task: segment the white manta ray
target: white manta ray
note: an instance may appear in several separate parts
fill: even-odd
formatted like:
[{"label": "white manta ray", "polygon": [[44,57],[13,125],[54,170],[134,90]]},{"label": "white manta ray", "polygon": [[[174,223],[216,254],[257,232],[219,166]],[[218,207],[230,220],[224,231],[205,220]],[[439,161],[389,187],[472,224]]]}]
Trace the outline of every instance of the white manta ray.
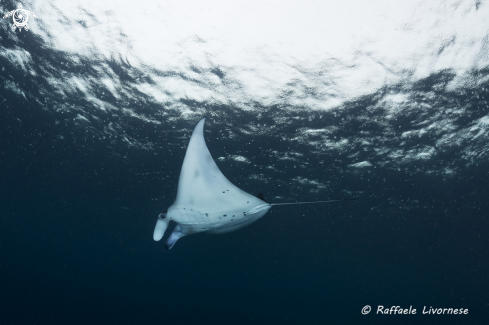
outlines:
[{"label": "white manta ray", "polygon": [[159,214],[154,231],[153,237],[155,241],[161,240],[171,220],[178,223],[165,243],[166,249],[171,249],[178,239],[186,235],[202,232],[207,232],[216,234],[230,232],[246,226],[264,216],[273,205],[298,204],[333,202],[342,200],[334,200],[310,202],[286,203],[271,204],[266,202],[262,194],[254,196],[245,192],[234,185],[223,175],[212,158],[206,145],[203,133],[205,117],[196,125],[189,142],[179,178],[176,201],[164,212]]}]

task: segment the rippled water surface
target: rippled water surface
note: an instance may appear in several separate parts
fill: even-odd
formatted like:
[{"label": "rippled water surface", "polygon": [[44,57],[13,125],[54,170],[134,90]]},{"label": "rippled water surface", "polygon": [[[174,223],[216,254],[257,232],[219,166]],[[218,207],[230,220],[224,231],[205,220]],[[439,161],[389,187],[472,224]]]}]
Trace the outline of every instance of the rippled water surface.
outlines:
[{"label": "rippled water surface", "polygon": [[[489,3],[485,1],[207,1],[25,1],[22,8],[31,12],[26,30],[12,30],[12,16],[0,20],[0,324],[187,324],[349,324],[370,323],[483,324],[489,320],[488,272],[489,72]],[[251,194],[263,193],[267,199],[275,203],[357,197],[358,201],[322,205],[274,207],[264,218],[241,230],[225,235],[201,234],[182,238],[170,252],[151,238],[157,215],[172,204],[187,143],[196,122],[206,116],[205,139],[215,162],[230,181]],[[418,308],[415,315],[376,315],[377,305]],[[468,308],[468,315],[422,315],[422,308]],[[1,1],[0,17],[20,7],[16,1]],[[373,306],[370,315],[361,315],[364,305]]]}]

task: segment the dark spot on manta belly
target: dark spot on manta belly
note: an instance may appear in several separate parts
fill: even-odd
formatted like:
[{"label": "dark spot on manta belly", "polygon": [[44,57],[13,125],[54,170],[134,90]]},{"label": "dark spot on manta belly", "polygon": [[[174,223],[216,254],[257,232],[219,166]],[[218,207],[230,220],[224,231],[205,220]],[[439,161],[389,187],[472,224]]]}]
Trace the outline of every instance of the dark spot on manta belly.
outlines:
[{"label": "dark spot on manta belly", "polygon": [[223,215],[223,217],[226,217],[228,215]]},{"label": "dark spot on manta belly", "polygon": [[207,217],[208,217],[208,213],[205,213]]}]

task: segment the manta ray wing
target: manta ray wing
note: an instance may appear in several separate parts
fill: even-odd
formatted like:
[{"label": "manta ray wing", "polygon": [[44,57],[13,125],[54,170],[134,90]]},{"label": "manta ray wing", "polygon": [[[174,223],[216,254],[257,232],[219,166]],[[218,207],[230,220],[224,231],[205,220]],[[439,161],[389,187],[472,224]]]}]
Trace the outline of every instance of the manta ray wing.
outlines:
[{"label": "manta ray wing", "polygon": [[245,192],[234,185],[222,174],[212,157],[206,145],[204,137],[204,127],[205,117],[198,122],[191,136],[183,163],[178,184],[178,191],[174,206],[194,207],[202,209],[214,209],[217,207],[233,206],[237,204],[251,200],[257,204],[262,204],[263,201]]}]

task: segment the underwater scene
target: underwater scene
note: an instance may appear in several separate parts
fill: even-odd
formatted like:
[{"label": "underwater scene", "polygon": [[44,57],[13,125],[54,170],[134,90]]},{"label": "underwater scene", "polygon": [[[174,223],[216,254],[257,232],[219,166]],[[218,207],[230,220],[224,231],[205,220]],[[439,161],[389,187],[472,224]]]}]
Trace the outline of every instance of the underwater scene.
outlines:
[{"label": "underwater scene", "polygon": [[489,0],[355,0],[351,1],[199,0],[15,1],[0,0],[0,325],[41,324],[489,324]]}]

